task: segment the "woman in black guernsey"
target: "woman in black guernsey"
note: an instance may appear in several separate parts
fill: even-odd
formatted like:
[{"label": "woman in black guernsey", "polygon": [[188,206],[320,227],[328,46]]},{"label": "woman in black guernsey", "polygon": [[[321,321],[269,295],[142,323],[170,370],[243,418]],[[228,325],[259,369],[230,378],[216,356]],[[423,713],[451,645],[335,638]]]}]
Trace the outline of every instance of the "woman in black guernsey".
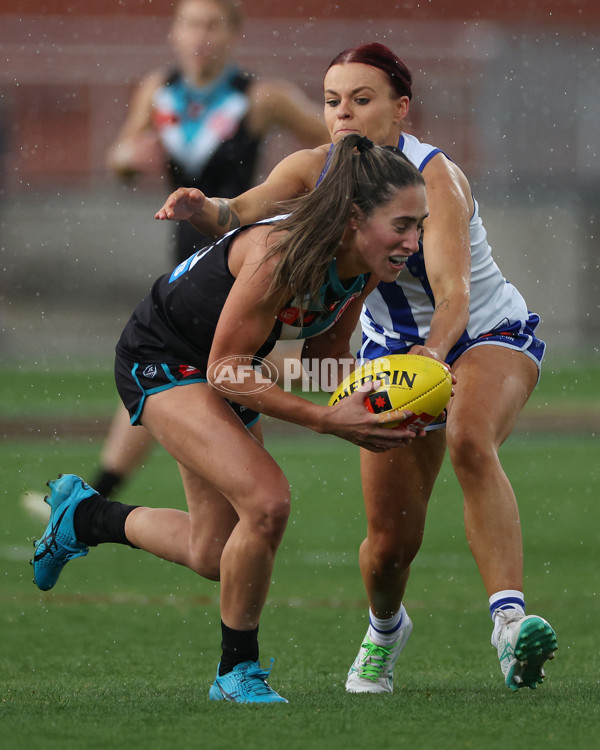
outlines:
[{"label": "woman in black guernsey", "polygon": [[222,655],[209,698],[245,703],[286,701],[265,682],[270,671],[259,665],[258,625],[269,587],[275,554],[283,535],[290,510],[290,488],[282,471],[264,447],[257,418],[259,412],[342,438],[374,451],[382,452],[416,436],[404,428],[389,430],[381,423],[402,420],[407,413],[376,415],[365,410],[363,401],[372,384],[332,407],[318,405],[273,385],[261,388],[252,364],[267,353],[279,337],[306,338],[306,357],[346,357],[363,299],[379,280],[393,282],[409,256],[416,252],[427,209],[423,180],[419,172],[394,148],[375,146],[365,138],[350,135],[335,148],[330,169],[319,187],[285,207],[285,215],[237,230],[156,281],[149,296],[136,308],[117,345],[117,386],[133,422],[141,422],[178,462],[189,511],[109,503],[75,475],[64,475],[51,484],[51,518],[44,537],[37,543],[34,564],[35,582],[44,590],[53,587],[67,560],[87,554],[88,547],[107,542],[125,543],[186,566],[206,578],[221,581]]}]

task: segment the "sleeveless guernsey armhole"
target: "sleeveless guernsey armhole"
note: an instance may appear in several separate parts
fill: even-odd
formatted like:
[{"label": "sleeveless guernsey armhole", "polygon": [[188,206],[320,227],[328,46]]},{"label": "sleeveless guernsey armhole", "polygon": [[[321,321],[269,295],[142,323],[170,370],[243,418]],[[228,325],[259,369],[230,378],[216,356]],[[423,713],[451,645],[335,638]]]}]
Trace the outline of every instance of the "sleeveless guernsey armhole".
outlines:
[{"label": "sleeveless guernsey armhole", "polygon": [[315,185],[316,187],[321,183],[325,176],[329,168],[331,159],[333,152],[334,146],[335,145],[331,144],[328,151],[326,161],[323,168],[321,173]]}]

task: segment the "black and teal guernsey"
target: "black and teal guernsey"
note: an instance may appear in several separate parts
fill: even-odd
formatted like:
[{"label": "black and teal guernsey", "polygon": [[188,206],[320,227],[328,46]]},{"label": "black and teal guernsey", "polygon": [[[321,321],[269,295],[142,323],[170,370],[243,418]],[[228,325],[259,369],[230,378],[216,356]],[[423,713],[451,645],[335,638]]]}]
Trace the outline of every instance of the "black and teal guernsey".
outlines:
[{"label": "black and teal guernsey", "polygon": [[[232,231],[210,246],[199,250],[171,272],[160,277],[154,284],[149,295],[137,306],[123,331],[116,348],[117,356],[131,363],[159,363],[192,366],[205,373],[215,331],[223,306],[235,281],[228,264],[229,251],[238,236],[256,225],[252,224]],[[342,281],[338,278],[335,259],[331,263],[317,299],[307,297],[291,299],[279,310],[273,329],[255,354],[258,358],[266,356],[279,339],[303,339],[318,335],[333,325],[352,301],[360,295],[368,279],[368,273]],[[257,223],[262,224],[276,224],[280,216]]]},{"label": "black and teal guernsey", "polygon": [[[260,153],[261,139],[250,132],[247,125],[247,117],[250,107],[248,93],[253,77],[232,65],[226,68],[219,77],[206,86],[198,87],[184,78],[180,71],[174,71],[156,91],[153,100],[153,123],[168,158],[167,164],[172,188],[185,187],[197,187],[210,196],[232,198],[252,187],[257,163]],[[209,244],[211,240],[197,231],[187,222],[178,222],[176,233],[176,262],[182,262],[196,250]]]}]

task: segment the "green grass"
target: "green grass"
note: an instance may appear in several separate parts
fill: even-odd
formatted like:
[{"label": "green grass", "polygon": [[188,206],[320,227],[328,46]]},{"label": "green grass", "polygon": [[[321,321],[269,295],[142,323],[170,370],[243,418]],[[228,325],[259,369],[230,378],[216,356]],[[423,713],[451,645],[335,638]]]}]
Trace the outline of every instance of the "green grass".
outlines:
[{"label": "green grass", "polygon": [[[31,541],[44,527],[25,512],[17,500],[25,490],[44,489],[44,481],[62,471],[74,471],[88,478],[95,470],[100,445],[96,440],[0,441],[1,554],[0,665],[2,681],[0,708],[0,749],[140,748],[166,750],[190,747],[305,750],[348,747],[465,748],[596,748],[600,716],[600,648],[597,636],[600,592],[597,561],[600,538],[598,438],[573,435],[514,435],[503,449],[503,461],[519,496],[525,544],[526,582],[529,610],[546,616],[558,631],[559,651],[540,690],[510,693],[504,686],[489,638],[491,629],[485,593],[464,538],[461,495],[450,467],[445,463],[432,500],[424,545],[414,565],[406,602],[416,628],[396,670],[396,690],[392,696],[348,696],[343,689],[344,678],[366,627],[366,604],[357,565],[357,550],[365,529],[356,453],[353,447],[330,437],[289,438],[277,432],[267,436],[267,443],[293,484],[293,513],[278,555],[269,599],[261,625],[261,659],[276,658],[271,683],[290,700],[289,705],[262,708],[212,704],[206,698],[219,655],[218,585],[132,549],[106,545],[69,564],[54,590],[43,594],[31,582]],[[109,415],[115,403],[111,379],[102,374],[45,374],[3,380],[9,390],[0,401],[0,414],[55,415]],[[122,494],[123,502],[184,506],[175,463],[159,449]],[[594,395],[594,376],[575,375]],[[578,397],[557,385],[556,397]]]},{"label": "green grass", "polygon": [[2,384],[0,399],[0,416],[7,418],[28,418],[66,416],[74,418],[100,414],[109,414],[115,407],[118,397],[116,391],[112,369],[97,366],[87,371],[73,370],[66,372],[46,368],[36,369],[0,369]]},{"label": "green grass", "polygon": [[[69,371],[60,371],[47,367],[39,369],[15,368],[0,368],[2,387],[0,394],[0,417],[13,418],[66,416],[70,418],[95,416],[110,413],[117,401],[112,368],[98,365],[85,369],[73,362],[73,369]],[[549,404],[557,409],[566,402],[578,404],[591,404],[596,407],[600,406],[600,364],[597,359],[585,359],[574,362],[548,359],[544,365],[541,381],[532,396],[530,407]],[[328,395],[310,394],[311,398],[326,402]]]}]

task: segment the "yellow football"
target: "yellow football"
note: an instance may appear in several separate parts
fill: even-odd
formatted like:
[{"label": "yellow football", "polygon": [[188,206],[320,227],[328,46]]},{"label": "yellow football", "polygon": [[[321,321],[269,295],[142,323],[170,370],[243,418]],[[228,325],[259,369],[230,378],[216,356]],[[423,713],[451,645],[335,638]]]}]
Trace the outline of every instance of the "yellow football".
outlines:
[{"label": "yellow football", "polygon": [[438,361],[425,356],[406,354],[398,354],[366,361],[341,382],[329,400],[329,406],[332,406],[367,382],[380,381],[380,386],[365,398],[365,407],[373,413],[383,413],[398,409],[410,410],[415,416],[401,423],[403,427],[414,427],[418,429],[426,426],[438,417],[447,405],[452,393],[452,381],[449,369]]}]

